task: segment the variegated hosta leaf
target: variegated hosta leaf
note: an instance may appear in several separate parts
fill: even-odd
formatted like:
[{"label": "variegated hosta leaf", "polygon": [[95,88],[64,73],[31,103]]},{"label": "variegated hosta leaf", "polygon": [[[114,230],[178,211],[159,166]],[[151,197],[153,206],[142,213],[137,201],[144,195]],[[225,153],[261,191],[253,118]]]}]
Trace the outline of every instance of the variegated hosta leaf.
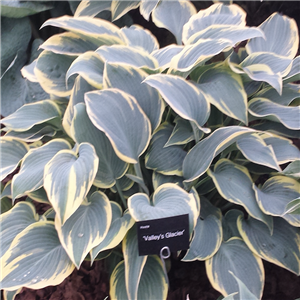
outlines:
[{"label": "variegated hosta leaf", "polygon": [[59,97],[65,97],[70,95],[71,91],[74,81],[70,80],[69,82],[68,89],[66,86],[66,74],[75,57],[65,55],[57,54],[50,51],[44,50],[39,56],[34,71],[39,83],[46,92],[50,94],[53,94]]},{"label": "variegated hosta leaf", "polygon": [[12,198],[11,184],[11,180],[10,180],[4,185],[1,181],[1,191],[0,198],[7,197]]},{"label": "variegated hosta leaf", "polygon": [[188,39],[186,43],[187,45],[196,43],[200,39],[214,39],[218,40],[221,39],[225,39],[231,41],[234,46],[236,43],[256,37],[263,37],[264,33],[260,29],[253,27],[244,27],[233,25],[222,25],[214,24],[200,31],[195,33]]},{"label": "variegated hosta leaf", "polygon": [[[139,283],[137,297],[136,299],[160,299],[164,300],[167,298],[168,288],[168,284],[165,277],[164,271],[161,260],[156,256],[148,256],[146,263],[144,266]],[[135,298],[128,298],[126,290],[125,279],[125,270],[124,261],[121,261],[116,267],[113,272],[110,279],[110,295],[112,299],[121,300],[126,300],[133,299]]]},{"label": "variegated hosta leaf", "polygon": [[125,42],[127,45],[132,47],[139,48],[149,53],[153,52],[159,48],[159,44],[155,36],[148,30],[138,25],[133,25],[128,28],[126,27],[121,28],[121,32],[122,32],[124,37],[123,38]]},{"label": "variegated hosta leaf", "polygon": [[270,100],[275,103],[287,106],[291,104],[292,101],[300,97],[300,85],[298,84],[284,84],[282,88],[282,93],[280,96],[277,91],[271,87],[268,87],[263,89],[257,93],[256,93],[255,97],[264,98]]},{"label": "variegated hosta leaf", "polygon": [[209,258],[215,254],[218,250],[221,244],[222,240],[222,224],[221,220],[214,215],[210,215],[204,219],[198,218],[196,226],[194,230],[194,235],[190,245],[190,247],[186,254],[182,260],[185,261],[201,260],[205,260]]},{"label": "variegated hosta leaf", "polygon": [[190,17],[196,14],[197,12],[194,6],[191,2],[184,0],[177,0],[173,1],[161,1],[154,9],[152,13],[152,20],[157,27],[165,28],[172,32],[176,39],[178,45],[182,45],[182,35],[183,25],[189,21]]},{"label": "variegated hosta leaf", "polygon": [[81,1],[78,6],[74,14],[74,17],[87,16],[93,17],[97,15],[99,13],[104,10],[110,10],[111,4],[111,0],[107,1]]},{"label": "variegated hosta leaf", "polygon": [[289,223],[294,226],[300,227],[300,215],[285,214],[286,206],[289,202],[299,197],[300,195],[300,184],[294,179],[289,177],[283,176],[276,176],[272,177],[265,182],[261,189],[260,189],[254,185],[253,188],[255,192],[258,203],[261,209],[267,214],[274,216],[280,216],[286,220]]},{"label": "variegated hosta leaf", "polygon": [[208,175],[212,178],[218,191],[222,197],[231,202],[243,206],[250,215],[266,224],[272,232],[272,218],[269,216],[264,214],[259,207],[256,201],[255,193],[252,188],[253,183],[250,175],[245,167],[236,164],[227,159],[221,159],[215,164],[214,171],[209,170],[207,171]]},{"label": "variegated hosta leaf", "polygon": [[115,151],[119,158],[129,163],[137,163],[139,157],[146,149],[150,140],[151,130],[151,125],[149,120],[139,105],[134,97],[118,89],[114,88],[110,89],[86,93],[85,100],[87,107],[87,112],[93,124],[107,135]]},{"label": "variegated hosta leaf", "polygon": [[152,182],[154,190],[155,190],[161,185],[167,183],[175,183],[177,184],[181,187],[183,187],[182,180],[183,182],[183,178],[179,176],[174,175],[164,175],[160,173],[154,171],[152,174]]},{"label": "variegated hosta leaf", "polygon": [[119,28],[111,22],[99,18],[87,17],[83,16],[81,17],[61,16],[63,17],[49,19],[43,24],[41,28],[49,25],[61,28],[74,33],[87,37],[95,39],[100,42],[104,44],[110,45],[117,44],[122,44],[121,36]]},{"label": "variegated hosta leaf", "polygon": [[10,115],[1,120],[1,123],[5,125],[7,130],[24,131],[29,130],[35,125],[43,123],[52,120],[61,116],[61,112],[59,106],[52,100],[45,100],[32,103],[26,104]]},{"label": "variegated hosta leaf", "polygon": [[159,67],[160,67],[162,71],[169,67],[170,63],[172,58],[180,52],[182,51],[183,47],[182,45],[178,45],[172,44],[154,51],[150,54],[158,61]]},{"label": "variegated hosta leaf", "polygon": [[90,85],[98,89],[102,89],[103,80],[103,76],[104,62],[101,58],[97,53],[91,51],[87,51],[74,60],[66,74],[67,83],[72,75],[77,74],[84,78]]},{"label": "variegated hosta leaf", "polygon": [[151,75],[146,78],[145,82],[149,85],[157,89],[160,93],[164,99],[170,106],[173,110],[183,118],[188,120],[192,122],[201,130],[206,133],[210,133],[210,129],[202,127],[208,119],[210,112],[210,107],[209,103],[206,99],[202,92],[198,90],[195,86],[190,83],[182,78],[178,76],[162,74],[158,74],[154,75]]},{"label": "variegated hosta leaf", "polygon": [[[31,129],[24,131],[20,132],[20,131],[9,130],[4,136],[9,137],[16,138],[25,142],[33,142],[40,141],[43,137],[47,136],[48,137],[52,137],[56,134],[57,130],[53,127],[49,125],[45,125],[48,123],[44,124],[42,124],[34,125]],[[58,118],[57,121],[61,119],[62,118]]]},{"label": "variegated hosta leaf", "polygon": [[229,49],[232,45],[231,41],[225,40],[201,39],[198,42],[192,45],[185,46],[182,51],[173,57],[170,64],[170,68],[176,70],[183,72],[191,71],[195,67],[200,64],[202,65],[211,58],[216,55],[227,49]]},{"label": "variegated hosta leaf", "polygon": [[1,137],[0,144],[0,154],[1,152],[0,159],[0,180],[2,181],[6,176],[14,171],[17,167],[19,163],[27,152],[29,151],[29,147],[26,143],[15,138],[9,137]]},{"label": "variegated hosta leaf", "polygon": [[281,218],[275,217],[273,219],[274,227],[272,236],[264,224],[252,218],[245,220],[241,217],[239,217],[237,222],[239,231],[248,247],[257,255],[268,261],[286,269],[298,275],[300,274],[300,249],[299,251],[300,235],[299,228],[293,227]]},{"label": "variegated hosta leaf", "polygon": [[296,56],[298,57],[294,58],[290,72],[285,76],[283,81],[284,83],[295,82],[300,80],[300,56]]},{"label": "variegated hosta leaf", "polygon": [[72,118],[73,120],[74,114],[74,106],[79,103],[84,103],[84,97],[85,93],[91,91],[95,90],[95,88],[88,84],[81,76],[77,76],[72,91],[69,102],[64,115],[62,124],[63,124],[64,129],[67,133],[68,135],[72,137],[71,130]]},{"label": "variegated hosta leaf", "polygon": [[292,59],[279,55],[273,53],[257,52],[256,53],[252,53],[248,56],[241,62],[240,67],[244,68],[253,65],[266,65],[271,69],[274,74],[280,74],[283,78],[283,76],[287,75],[290,70],[292,61]]},{"label": "variegated hosta leaf", "polygon": [[64,248],[72,261],[78,269],[88,253],[96,246],[103,241],[108,231],[111,222],[112,214],[110,202],[106,195],[103,192],[97,191],[90,196],[89,201],[84,201],[66,222],[62,226],[58,218],[55,218],[55,227],[58,233],[59,238]]},{"label": "variegated hosta leaf", "polygon": [[150,70],[158,68],[158,63],[155,58],[148,54],[146,51],[134,48],[135,47],[116,45],[111,46],[102,46],[95,51],[108,63],[128,64],[135,67],[140,68],[145,68],[146,70],[150,69]]},{"label": "variegated hosta leaf", "polygon": [[222,3],[216,3],[205,9],[200,11],[195,15],[190,18],[188,22],[184,25],[183,30],[183,43],[186,44],[189,38],[194,34],[203,30],[212,25],[233,25],[242,27],[246,25],[246,13],[242,8],[237,5],[225,5]]},{"label": "variegated hosta leaf", "polygon": [[134,221],[127,209],[123,214],[121,206],[118,203],[111,201],[110,204],[111,205],[112,217],[111,223],[107,234],[100,244],[95,247],[90,251],[91,261],[93,262],[99,253],[109,249],[112,249],[119,245],[130,228],[134,225]]},{"label": "variegated hosta leaf", "polygon": [[111,9],[112,17],[112,21],[115,21],[120,18],[124,15],[131,10],[136,8],[139,7],[140,3],[140,1],[133,1],[127,0],[129,1],[116,0],[112,0],[111,3]]},{"label": "variegated hosta leaf", "polygon": [[0,203],[0,214],[2,214],[8,211],[12,208],[12,200],[9,198],[5,196],[3,196],[2,198],[1,196]]},{"label": "variegated hosta leaf", "polygon": [[12,209],[7,212],[0,215],[1,242],[0,255],[1,258],[4,255],[17,235],[18,234],[31,224],[39,221],[39,217],[36,212],[34,206],[30,203],[22,201],[16,204]]},{"label": "variegated hosta leaf", "polygon": [[19,288],[19,289],[11,291],[4,290],[3,293],[4,300],[15,300],[16,295],[17,295],[21,292],[22,288]]},{"label": "variegated hosta leaf", "polygon": [[222,221],[223,237],[223,241],[227,242],[226,241],[233,237],[237,237],[241,238],[241,236],[238,230],[237,225],[237,220],[240,215],[244,217],[244,213],[240,210],[236,209],[232,209],[228,211],[227,211],[225,215],[223,216]]},{"label": "variegated hosta leaf", "polygon": [[125,282],[127,293],[128,299],[137,299],[139,283],[141,276],[144,267],[148,256],[139,256],[138,252],[138,248],[137,231],[135,224],[127,233],[122,243],[122,248],[124,257],[125,273]]},{"label": "variegated hosta leaf", "polygon": [[299,139],[300,137],[300,132],[286,128],[285,126],[280,123],[275,122],[266,120],[265,119],[263,123],[261,122],[253,125],[252,128],[256,130],[262,131],[266,131],[274,134],[277,135],[289,138],[294,138]]},{"label": "variegated hosta leaf", "polygon": [[286,127],[293,130],[300,130],[300,106],[293,107],[295,106],[286,106],[275,103],[267,99],[261,98],[255,98],[250,101],[248,105],[249,105],[248,109],[251,114],[256,117],[261,118],[265,118],[273,121],[282,123]]},{"label": "variegated hosta leaf", "polygon": [[1,260],[2,267],[1,282],[1,288],[8,290],[15,290],[21,287],[27,287],[33,289],[41,289],[50,285],[58,285],[73,272],[74,266],[60,243],[57,233],[54,226],[54,222],[48,221],[40,221],[30,225],[20,233],[16,237],[8,250]]},{"label": "variegated hosta leaf", "polygon": [[240,139],[236,142],[238,148],[247,159],[257,164],[263,165],[276,170],[280,172],[281,169],[277,161],[277,159],[272,146],[266,144],[266,143],[258,134],[254,134],[247,136]]},{"label": "variegated hosta leaf", "polygon": [[57,34],[52,36],[43,43],[40,47],[45,50],[51,51],[55,53],[73,56],[77,56],[84,53],[88,51],[94,51],[101,45],[99,41],[98,43],[94,40],[89,39],[88,37],[71,32],[63,32],[65,33]]},{"label": "variegated hosta leaf", "polygon": [[265,143],[273,148],[276,158],[279,164],[283,164],[298,159],[300,159],[300,150],[293,144],[292,140],[276,135],[263,134],[262,136],[264,140]]},{"label": "variegated hosta leaf", "polygon": [[44,188],[43,187],[39,189],[28,193],[28,197],[33,200],[40,203],[45,203],[50,205],[50,203],[46,192]]},{"label": "variegated hosta leaf", "polygon": [[236,141],[241,137],[250,134],[254,132],[252,129],[244,127],[238,126],[229,126],[227,127],[223,127],[216,130],[206,138],[202,140],[191,149],[186,156],[183,162],[183,177],[185,178],[185,182],[190,182],[194,180],[204,174],[209,167],[214,157]]},{"label": "variegated hosta leaf", "polygon": [[75,140],[79,144],[85,142],[92,144],[95,148],[96,153],[99,159],[98,170],[93,184],[101,188],[107,188],[112,187],[115,183],[117,178],[119,178],[124,175],[128,167],[128,164],[120,159],[115,153],[111,144],[105,133],[99,130],[93,125],[88,116],[86,110],[86,106],[84,103],[80,103],[74,106],[74,111],[75,113],[73,118],[71,130]]},{"label": "variegated hosta leaf", "polygon": [[252,253],[244,242],[240,238],[234,237],[222,243],[217,253],[212,257],[205,261],[206,265],[206,271],[210,282],[214,289],[218,290],[223,296],[239,291],[238,285],[235,279],[227,273],[230,271],[245,284],[249,291],[255,295],[259,299],[261,299],[264,285],[264,270],[261,258]]},{"label": "variegated hosta leaf", "polygon": [[256,38],[250,40],[246,46],[247,51],[249,54],[257,52],[270,52],[287,57],[293,59],[297,52],[298,51],[299,37],[297,24],[294,19],[282,15],[278,13],[274,13],[257,28],[262,29],[265,35],[265,39],[260,37]]},{"label": "variegated hosta leaf", "polygon": [[243,87],[243,83],[241,77],[233,72],[232,72],[230,68],[226,66],[221,64],[209,69],[201,75],[198,81],[197,87],[202,91],[209,102],[215,106],[221,111],[225,114],[233,118],[241,121],[245,124],[247,124],[247,95]]},{"label": "variegated hosta leaf", "polygon": [[[282,78],[280,74],[275,74],[269,66],[265,64],[254,64],[256,65],[251,65],[243,68],[242,70],[251,80],[261,82],[266,82],[274,88],[275,88],[278,93],[281,94],[282,92]],[[240,73],[242,72],[237,72]]]},{"label": "variegated hosta leaf", "polygon": [[296,160],[290,163],[282,172],[284,175],[292,177],[296,179],[300,179],[300,159],[298,160]]},{"label": "variegated hosta leaf", "polygon": [[173,145],[175,146],[164,147],[169,138],[173,130],[173,126],[167,123],[163,123],[158,129],[153,136],[150,143],[149,148],[145,157],[145,164],[146,168],[151,169],[162,174],[167,175],[173,175],[182,176],[182,164],[184,159],[186,155],[186,151],[183,150],[181,146]]},{"label": "variegated hosta leaf", "polygon": [[138,193],[128,198],[128,206],[131,216],[137,221],[141,221],[162,218],[180,215],[185,214],[189,214],[190,233],[192,232],[196,224],[199,212],[198,210],[196,201],[193,194],[188,193],[177,185],[172,183],[167,183],[158,187],[155,191],[153,195],[153,205],[150,204],[150,200],[147,195],[142,193]]},{"label": "variegated hosta leaf", "polygon": [[150,17],[150,15],[153,10],[157,5],[160,1],[161,0],[141,0],[139,10],[141,15],[148,21],[149,21]]},{"label": "variegated hosta leaf", "polygon": [[82,143],[74,150],[60,150],[46,165],[44,171],[44,187],[47,192],[50,201],[62,226],[68,218],[74,213],[81,204],[86,196],[95,178],[98,167],[98,159],[93,146],[87,143]]},{"label": "variegated hosta leaf", "polygon": [[104,76],[103,82],[104,88],[117,88],[135,97],[138,103],[149,119],[151,123],[152,132],[158,127],[161,122],[162,115],[165,107],[163,102],[158,93],[155,89],[142,82],[149,75],[145,72],[135,67],[129,65],[121,64],[112,64],[106,63],[103,76]]},{"label": "variegated hosta leaf", "polygon": [[166,147],[173,145],[184,145],[193,140],[194,140],[194,136],[193,129],[189,121],[188,121],[177,116],[174,121],[176,125],[175,126],[165,146]]},{"label": "variegated hosta leaf", "polygon": [[[234,278],[238,284],[239,290],[239,292],[237,293],[233,293],[222,299],[225,300],[232,300],[236,299],[241,300],[245,299],[250,300],[259,300],[259,298],[252,293],[251,293],[247,287],[244,283],[244,282],[239,279],[239,278],[235,276],[233,272],[229,271],[229,272]],[[237,296],[234,295],[238,294],[237,295]]]},{"label": "variegated hosta leaf", "polygon": [[300,215],[300,197],[297,197],[299,198],[293,200],[287,204],[285,214],[296,214]]},{"label": "variegated hosta leaf", "polygon": [[38,189],[43,186],[44,166],[51,160],[55,154],[61,150],[66,149],[71,149],[71,145],[67,141],[63,139],[54,139],[38,148],[30,149],[24,157],[21,166],[19,173],[14,176],[12,182],[12,194],[13,200],[28,193]]}]

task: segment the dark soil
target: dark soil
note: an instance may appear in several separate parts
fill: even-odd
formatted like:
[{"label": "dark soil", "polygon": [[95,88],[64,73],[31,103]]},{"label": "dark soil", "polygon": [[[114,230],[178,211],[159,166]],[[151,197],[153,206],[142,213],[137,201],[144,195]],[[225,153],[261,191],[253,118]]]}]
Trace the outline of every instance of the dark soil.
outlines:
[{"label": "dark soil", "polygon": [[[52,286],[39,290],[34,290],[23,288],[22,292],[16,296],[15,300],[99,300],[110,299],[109,294],[109,277],[105,269],[104,260],[95,262],[92,267],[88,262],[84,262],[79,270],[76,270],[58,286]],[[188,263],[184,263],[179,261],[173,261],[171,269],[169,273],[170,284],[170,288],[167,300],[186,300],[188,294],[190,300],[215,300],[221,295],[212,288],[206,276],[204,262],[197,261]],[[286,270],[268,262],[264,262],[265,270],[265,286],[262,300],[294,300],[300,297],[300,277]],[[153,300],[159,299],[149,299]]]}]

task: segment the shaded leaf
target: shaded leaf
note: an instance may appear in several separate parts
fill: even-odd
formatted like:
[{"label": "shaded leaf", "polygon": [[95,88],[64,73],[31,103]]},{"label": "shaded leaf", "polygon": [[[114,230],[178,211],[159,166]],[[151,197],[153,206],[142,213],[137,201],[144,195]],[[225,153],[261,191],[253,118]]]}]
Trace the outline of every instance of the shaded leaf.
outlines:
[{"label": "shaded leaf", "polygon": [[175,1],[160,1],[154,9],[152,13],[152,20],[157,27],[165,28],[172,32],[176,39],[177,43],[181,46],[183,25],[188,22],[188,21],[192,15],[196,14],[197,11],[192,3],[188,1],[177,0]]},{"label": "shaded leaf", "polygon": [[229,270],[230,271],[245,284],[249,291],[255,295],[259,299],[261,299],[264,285],[264,270],[262,260],[250,251],[246,244],[239,238],[235,237],[225,242],[222,243],[217,253],[209,259],[205,261],[206,270],[209,280],[213,287],[225,296],[232,293],[240,291],[236,281],[233,277],[228,275]]},{"label": "shaded leaf", "polygon": [[299,229],[292,226],[281,218],[273,218],[274,227],[272,236],[267,228],[267,227],[260,222],[252,218],[245,220],[240,216],[238,219],[238,229],[248,247],[257,255],[268,261],[286,269],[298,275],[299,275],[300,271],[299,259],[300,257],[299,245],[300,237]]},{"label": "shaded leaf", "polygon": [[286,106],[275,103],[267,99],[261,98],[253,98],[249,103],[248,109],[251,114],[256,117],[269,119],[273,121],[282,123],[286,127],[290,129],[296,130],[300,129],[300,106],[294,107],[290,106]]},{"label": "shaded leaf", "polygon": [[227,127],[223,127],[216,130],[210,135],[202,140],[191,149],[186,156],[183,162],[183,177],[185,178],[185,182],[190,182],[204,174],[209,167],[214,157],[224,150],[226,148],[235,142],[241,137],[249,134],[254,132],[250,129],[245,127],[237,126],[231,126]]},{"label": "shaded leaf", "polygon": [[150,143],[149,148],[145,157],[145,166],[148,168],[165,175],[173,175],[182,176],[182,164],[185,157],[186,153],[181,147],[176,145],[167,147],[165,145],[169,138],[174,127],[167,123],[163,123],[158,129],[153,136]]}]

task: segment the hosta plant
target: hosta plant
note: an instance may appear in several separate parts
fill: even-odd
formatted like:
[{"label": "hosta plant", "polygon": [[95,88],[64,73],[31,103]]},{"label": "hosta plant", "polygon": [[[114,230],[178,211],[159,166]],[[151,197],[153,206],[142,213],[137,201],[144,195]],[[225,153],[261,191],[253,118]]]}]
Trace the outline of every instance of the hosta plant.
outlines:
[{"label": "hosta plant", "polygon": [[[9,175],[11,179],[2,188],[1,208],[1,287],[7,297],[15,294],[23,287],[36,289],[59,284],[86,260],[106,259],[111,264],[110,299],[167,299],[168,286],[162,262],[158,256],[138,256],[136,222],[185,214],[189,214],[190,244],[188,251],[176,253],[183,262],[205,261],[207,275],[213,287],[228,299],[261,299],[265,280],[262,259],[300,275],[300,189],[299,178],[300,152],[293,142],[299,138],[300,120],[299,99],[300,59],[297,55],[299,39],[295,21],[275,12],[258,27],[247,27],[245,13],[238,5],[217,3],[197,12],[191,1],[82,1],[73,15],[50,19],[42,26],[56,26],[66,31],[51,37],[40,46],[43,50],[36,60],[21,70],[27,80],[39,83],[50,98],[23,106],[2,120],[4,135],[1,140],[1,181]],[[108,21],[96,17],[102,10],[111,10],[112,22],[136,7],[147,21],[151,16],[154,23],[169,30],[178,42],[161,48],[154,34],[138,25],[120,28]],[[38,201],[50,208],[44,212],[36,211]]]}]

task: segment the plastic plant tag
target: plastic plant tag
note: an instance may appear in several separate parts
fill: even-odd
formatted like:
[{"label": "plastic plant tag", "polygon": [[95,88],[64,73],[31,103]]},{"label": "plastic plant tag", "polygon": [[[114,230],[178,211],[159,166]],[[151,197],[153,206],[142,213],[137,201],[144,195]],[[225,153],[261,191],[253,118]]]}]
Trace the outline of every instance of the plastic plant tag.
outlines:
[{"label": "plastic plant tag", "polygon": [[153,255],[155,254],[160,255],[161,251],[164,247],[168,247],[170,252],[175,252],[181,250],[185,250],[189,248],[189,214],[184,214],[186,215],[182,215],[158,219],[154,219],[145,221],[141,221],[137,222],[138,245],[139,251],[139,256],[148,255]]}]

